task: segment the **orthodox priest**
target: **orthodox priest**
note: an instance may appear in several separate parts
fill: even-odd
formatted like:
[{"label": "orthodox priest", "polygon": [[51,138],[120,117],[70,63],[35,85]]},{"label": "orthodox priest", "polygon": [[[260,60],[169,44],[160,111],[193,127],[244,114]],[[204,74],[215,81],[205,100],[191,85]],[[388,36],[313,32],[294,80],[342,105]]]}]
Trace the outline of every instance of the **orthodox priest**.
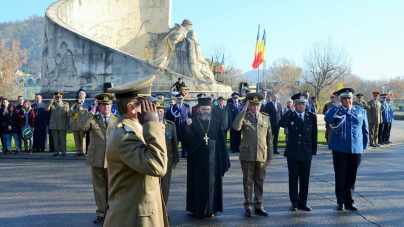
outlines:
[{"label": "orthodox priest", "polygon": [[229,156],[226,148],[225,139],[222,130],[222,124],[211,117],[211,113],[210,98],[198,98],[198,116],[191,119],[187,119],[187,124],[183,124],[180,131],[184,139],[183,142],[188,151],[187,162],[187,203],[186,210],[201,218],[214,216],[216,212],[223,212],[223,197],[222,178],[229,168],[230,164]]}]

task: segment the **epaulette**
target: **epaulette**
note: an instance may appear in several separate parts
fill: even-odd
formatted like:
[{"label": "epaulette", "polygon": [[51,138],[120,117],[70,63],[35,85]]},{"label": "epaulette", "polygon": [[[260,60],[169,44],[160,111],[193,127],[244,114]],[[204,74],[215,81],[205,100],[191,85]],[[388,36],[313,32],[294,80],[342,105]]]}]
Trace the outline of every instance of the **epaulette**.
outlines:
[{"label": "epaulette", "polygon": [[175,125],[175,123],[169,120],[166,120],[166,122],[171,124]]},{"label": "epaulette", "polygon": [[116,126],[119,128],[120,128],[124,127],[123,123],[120,123]]},{"label": "epaulette", "polygon": [[68,104],[68,102],[63,102],[63,104]]},{"label": "epaulette", "polygon": [[134,132],[135,134],[135,132],[131,127],[124,125],[123,128],[124,128],[126,132]]},{"label": "epaulette", "polygon": [[120,116],[116,114],[112,114],[113,116],[118,117]]},{"label": "epaulette", "polygon": [[260,113],[266,116],[269,116],[268,113],[264,112],[262,112]]}]

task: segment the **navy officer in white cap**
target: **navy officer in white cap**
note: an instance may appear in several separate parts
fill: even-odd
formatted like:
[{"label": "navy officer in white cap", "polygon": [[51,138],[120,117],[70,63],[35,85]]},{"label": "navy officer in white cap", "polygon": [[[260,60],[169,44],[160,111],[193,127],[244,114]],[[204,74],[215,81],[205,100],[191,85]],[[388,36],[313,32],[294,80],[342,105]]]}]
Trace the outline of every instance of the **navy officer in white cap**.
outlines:
[{"label": "navy officer in white cap", "polygon": [[334,106],[329,109],[325,116],[325,120],[330,126],[332,130],[332,134],[328,149],[332,150],[335,175],[335,191],[338,205],[336,209],[341,211],[345,209],[353,211],[358,211],[358,208],[354,204],[354,197],[356,177],[358,168],[361,162],[363,151],[368,148],[369,138],[369,132],[367,115],[365,109],[359,106],[352,105],[353,103],[353,96],[354,90],[351,88],[344,88],[338,91],[340,97],[336,99]]}]

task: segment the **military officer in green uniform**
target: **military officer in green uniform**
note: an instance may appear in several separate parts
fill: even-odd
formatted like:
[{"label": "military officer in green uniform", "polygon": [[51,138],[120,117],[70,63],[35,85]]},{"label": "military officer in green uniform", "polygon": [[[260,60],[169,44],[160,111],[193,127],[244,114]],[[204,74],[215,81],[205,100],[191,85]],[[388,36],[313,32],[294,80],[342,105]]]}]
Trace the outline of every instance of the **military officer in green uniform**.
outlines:
[{"label": "military officer in green uniform", "polygon": [[165,204],[167,204],[169,196],[169,191],[170,187],[172,170],[174,169],[179,161],[178,143],[177,138],[176,130],[174,122],[164,119],[164,107],[165,109],[164,99],[160,99],[158,98],[156,102],[157,113],[159,117],[159,121],[164,124],[166,129],[165,136],[166,143],[167,149],[168,160],[167,167],[167,172],[163,178],[162,176],[161,183],[163,196]]},{"label": "military officer in green uniform", "polygon": [[364,107],[363,108],[367,111],[367,113],[370,108],[365,100],[363,100],[363,97],[364,95],[360,93],[355,95],[357,96],[355,97],[357,97],[355,103],[354,101],[353,105]]},{"label": "military officer in green uniform", "polygon": [[[252,207],[254,206],[256,215],[268,216],[268,213],[264,210],[263,203],[263,185],[265,177],[267,164],[269,164],[273,156],[273,151],[271,127],[269,117],[267,114],[259,111],[261,107],[261,103],[264,98],[262,94],[256,93],[249,93],[246,97],[246,104],[233,123],[233,129],[237,131],[242,131],[243,136],[241,144],[240,158],[243,175],[244,201],[245,215],[248,217],[252,217]],[[253,205],[252,196],[252,191],[254,187],[255,200]]]},{"label": "military officer in green uniform", "polygon": [[[90,131],[90,142],[87,153],[86,164],[91,166],[91,170],[92,174],[94,195],[97,207],[96,213],[97,217],[94,221],[94,223],[100,223],[102,221],[107,209],[108,181],[107,165],[105,155],[107,141],[110,133],[114,127],[118,117],[117,115],[111,113],[112,103],[114,96],[109,93],[102,93],[95,96],[95,102],[92,108],[92,110],[87,113],[81,112],[82,116],[83,116],[80,122],[80,128],[83,132]],[[98,108],[98,113],[96,113]]]},{"label": "military officer in green uniform", "polygon": [[82,107],[82,99],[78,99],[71,109],[68,113],[68,117],[70,117],[71,121],[71,128],[73,132],[76,149],[76,155],[74,156],[85,156],[84,152],[86,145],[85,136],[85,132],[79,129],[80,125],[79,126],[81,118],[89,111],[87,109]]},{"label": "military officer in green uniform", "polygon": [[107,142],[106,155],[108,166],[108,206],[103,225],[107,227],[145,226],[168,227],[168,221],[165,207],[161,192],[160,179],[167,173],[167,164],[168,160],[165,136],[166,132],[165,124],[160,124],[155,104],[145,98],[151,96],[151,89],[152,83],[155,79],[155,75],[150,77],[146,77],[108,89],[108,92],[115,93],[117,108],[120,114],[116,125],[110,134]]},{"label": "military officer in green uniform", "polygon": [[50,123],[48,128],[52,130],[53,141],[54,145],[54,152],[53,156],[59,156],[59,147],[61,150],[62,156],[66,156],[66,132],[69,126],[69,121],[68,117],[69,105],[67,102],[63,102],[62,99],[64,93],[60,91],[59,92],[55,92],[53,97],[51,101],[44,110],[51,113]]},{"label": "military officer in green uniform", "polygon": [[370,146],[373,147],[381,147],[377,143],[379,126],[382,122],[381,105],[379,100],[378,100],[380,93],[378,92],[373,92],[373,99],[369,100],[368,103],[369,109],[367,112],[367,117],[369,122],[370,140]]},{"label": "military officer in green uniform", "polygon": [[[326,104],[325,105],[323,108],[322,114],[325,115],[329,109],[335,105],[335,99],[339,97],[339,95],[337,91],[336,92],[335,91],[331,97],[330,96],[331,101]],[[328,145],[331,138],[332,132],[332,131],[329,125],[330,124],[325,123],[326,125],[326,129],[325,136],[327,143]]]}]

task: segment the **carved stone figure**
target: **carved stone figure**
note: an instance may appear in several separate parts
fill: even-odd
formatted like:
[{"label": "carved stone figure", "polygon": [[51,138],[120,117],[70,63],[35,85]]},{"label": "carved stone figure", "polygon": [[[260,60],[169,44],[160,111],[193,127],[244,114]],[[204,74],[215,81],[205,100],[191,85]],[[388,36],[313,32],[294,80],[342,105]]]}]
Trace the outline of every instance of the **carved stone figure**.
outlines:
[{"label": "carved stone figure", "polygon": [[174,51],[177,43],[182,41],[186,36],[187,32],[192,28],[192,24],[190,20],[185,19],[181,25],[175,24],[174,28],[171,28],[169,32],[158,35],[157,41],[151,40],[152,44],[150,44],[152,54],[150,59],[152,63],[159,66],[167,69],[171,59],[172,54]]},{"label": "carved stone figure", "polygon": [[58,81],[58,85],[61,87],[65,86],[68,84],[74,85],[78,83],[75,79],[76,75],[77,77],[77,72],[75,67],[74,65],[73,54],[69,48],[68,50],[68,46],[66,42],[62,42],[60,46],[60,51],[57,55],[55,61],[56,59],[56,67],[54,71],[54,75],[55,74]]}]

